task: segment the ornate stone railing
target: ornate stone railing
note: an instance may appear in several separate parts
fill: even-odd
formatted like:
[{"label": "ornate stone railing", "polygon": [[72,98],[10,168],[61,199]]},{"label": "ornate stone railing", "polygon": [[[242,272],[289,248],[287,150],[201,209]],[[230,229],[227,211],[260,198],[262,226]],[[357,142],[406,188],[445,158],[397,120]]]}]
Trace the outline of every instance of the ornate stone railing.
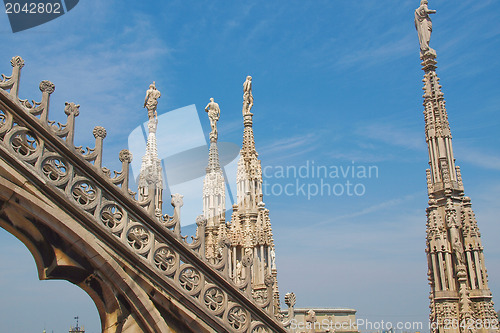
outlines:
[{"label": "ornate stone railing", "polygon": [[172,194],[173,216],[153,212],[152,192],[141,203],[135,199],[135,194],[129,188],[129,165],[133,158],[129,150],[122,150],[119,155],[122,166],[121,172],[112,172],[102,166],[103,141],[107,131],[101,126],[94,127],[95,148],[74,147],[75,118],[79,115],[79,105],[66,102],[64,111],[67,116],[67,124],[56,123],[48,120],[50,95],[55,91],[55,85],[49,81],[42,81],[39,86],[42,93],[41,103],[18,98],[20,73],[25,61],[17,56],[10,60],[13,68],[11,76],[1,75],[0,88],[0,153],[3,158],[9,158],[29,173],[34,182],[43,183],[57,202],[62,201],[84,217],[80,222],[96,232],[97,237],[104,235],[140,258],[145,265],[155,272],[159,285],[163,284],[179,293],[195,307],[202,311],[230,332],[285,332],[293,315],[294,295],[288,297],[286,302],[292,308],[283,324],[274,316],[272,279],[266,279],[267,296],[253,299],[250,284],[252,257],[242,258],[246,277],[237,283],[230,278],[228,270],[229,240],[223,240],[220,245],[221,250],[215,263],[205,260],[205,232],[206,220],[201,216],[197,218],[196,236],[189,242],[181,234],[179,215],[182,204],[182,195]]}]

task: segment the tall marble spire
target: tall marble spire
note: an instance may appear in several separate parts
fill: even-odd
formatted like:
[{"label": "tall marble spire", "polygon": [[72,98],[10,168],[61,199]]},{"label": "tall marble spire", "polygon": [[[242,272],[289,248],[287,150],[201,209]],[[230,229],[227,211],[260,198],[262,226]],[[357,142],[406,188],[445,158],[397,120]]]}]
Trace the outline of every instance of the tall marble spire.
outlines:
[{"label": "tall marble spire", "polygon": [[243,85],[244,92],[242,113],[243,113],[244,128],[242,149],[240,151],[240,158],[238,162],[237,177],[237,201],[240,209],[251,210],[256,210],[258,205],[263,200],[262,189],[262,172],[261,163],[258,158],[258,154],[255,147],[253,128],[253,115],[250,111],[253,106],[252,83],[252,77],[248,75]]},{"label": "tall marble spire", "polygon": [[253,106],[252,83],[252,77],[248,76],[243,85],[243,106],[242,110],[244,123],[243,142],[238,163],[237,174],[237,202],[233,207],[228,236],[231,243],[230,249],[231,257],[231,275],[236,281],[240,278],[242,262],[252,261],[251,271],[252,275],[252,294],[255,299],[266,297],[266,285],[272,285],[274,290],[273,299],[275,312],[279,312],[279,296],[277,280],[277,271],[275,261],[275,250],[269,212],[263,201],[262,184],[262,168],[255,146],[253,127],[253,123],[251,110]]},{"label": "tall marble spire", "polygon": [[206,171],[203,188],[203,214],[207,221],[207,225],[205,230],[206,234],[206,258],[209,259],[216,257],[219,234],[225,234],[225,230],[219,233],[219,229],[225,229],[225,186],[224,175],[220,165],[217,143],[218,138],[217,125],[220,115],[220,109],[218,104],[211,98],[205,110],[208,114],[211,126],[210,138],[209,159]]},{"label": "tall marble spire", "polygon": [[162,207],[162,198],[163,186],[161,162],[158,157],[158,153],[156,135],[158,121],[157,116],[157,100],[162,94],[156,89],[154,81],[147,90],[144,105],[148,112],[148,134],[146,152],[142,159],[138,185],[139,200],[142,201],[152,197],[153,204],[149,206],[152,214],[161,215]]},{"label": "tall marble spire", "polygon": [[[420,7],[415,10],[415,21],[420,43],[420,55],[424,77],[423,98],[426,140],[428,147],[430,169],[426,169],[429,204],[427,211],[427,232],[426,249],[428,265],[428,276],[430,287],[430,319],[432,332],[498,332],[498,318],[494,310],[491,292],[489,288],[482,243],[476,219],[471,207],[471,199],[465,195],[459,166],[456,166],[452,145],[452,138],[444,98],[436,71],[437,66],[436,53],[429,45],[432,23],[428,15],[436,12],[427,8],[427,0],[422,0]],[[495,325],[487,324],[497,321]]]}]

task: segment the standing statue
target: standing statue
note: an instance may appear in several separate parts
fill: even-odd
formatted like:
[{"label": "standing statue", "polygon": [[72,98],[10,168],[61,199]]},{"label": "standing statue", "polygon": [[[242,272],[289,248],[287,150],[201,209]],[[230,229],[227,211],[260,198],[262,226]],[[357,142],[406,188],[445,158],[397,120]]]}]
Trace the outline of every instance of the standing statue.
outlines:
[{"label": "standing statue", "polygon": [[458,237],[455,237],[453,243],[453,250],[454,250],[458,266],[459,265],[464,265],[465,263],[465,258],[463,246]]},{"label": "standing statue", "polygon": [[243,279],[243,267],[241,262],[239,260],[236,265],[235,280],[235,281],[238,285]]},{"label": "standing statue", "polygon": [[205,108],[205,110],[208,114],[208,116],[210,120],[211,129],[210,138],[214,138],[216,141],[217,137],[217,130],[216,126],[220,116],[220,109],[218,103],[214,102],[214,98],[210,98],[210,101]]},{"label": "standing statue", "polygon": [[157,116],[157,110],[156,112],[158,102],[157,99],[161,97],[161,95],[160,91],[156,89],[154,80],[153,82],[149,87],[147,91],[145,99],[144,106],[148,111],[148,118],[151,119],[154,117],[156,120]]},{"label": "standing statue", "polygon": [[243,114],[244,116],[250,114],[250,111],[253,105],[252,84],[252,78],[251,76],[247,76],[246,80],[243,85],[244,94],[243,97]]},{"label": "standing statue", "polygon": [[273,249],[272,247],[270,252],[271,262],[271,269],[276,269],[276,265],[275,261],[276,257],[274,246]]},{"label": "standing statue", "polygon": [[428,0],[421,0],[420,7],[415,10],[415,26],[417,30],[420,46],[420,54],[422,58],[426,52],[430,51],[432,54],[436,52],[429,46],[430,38],[432,30],[432,22],[428,14],[436,13],[436,10],[431,10],[427,8]]}]

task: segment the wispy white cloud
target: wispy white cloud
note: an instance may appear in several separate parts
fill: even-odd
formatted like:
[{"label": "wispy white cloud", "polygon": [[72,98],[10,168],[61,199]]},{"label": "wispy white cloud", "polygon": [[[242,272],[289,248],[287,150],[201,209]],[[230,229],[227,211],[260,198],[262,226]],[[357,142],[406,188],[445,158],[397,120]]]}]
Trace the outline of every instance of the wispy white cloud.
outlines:
[{"label": "wispy white cloud", "polygon": [[312,151],[317,148],[317,135],[313,133],[303,135],[290,137],[275,141],[268,145],[264,146],[259,150],[262,155],[270,156],[266,160],[267,163],[278,160],[284,158],[289,159],[294,156],[301,155]]},{"label": "wispy white cloud", "polygon": [[393,61],[398,58],[405,56],[415,51],[415,36],[408,34],[395,41],[391,40],[382,44],[374,44],[362,45],[355,51],[342,56],[335,62],[334,66],[340,68],[351,68],[355,66],[363,66],[363,67],[375,65],[379,65],[384,62],[389,61]]},{"label": "wispy white cloud", "polygon": [[457,158],[457,163],[464,161],[471,164],[482,168],[494,170],[500,170],[500,157],[498,152],[487,152],[479,148],[468,147],[463,145],[461,145],[455,148],[455,155]]},{"label": "wispy white cloud", "polygon": [[369,139],[374,140],[390,145],[403,147],[407,149],[418,150],[425,150],[426,148],[424,139],[421,131],[417,131],[407,128],[403,125],[399,125],[395,123],[371,123],[367,125],[362,125],[355,130],[356,134]]},{"label": "wispy white cloud", "polygon": [[346,220],[350,220],[356,217],[362,216],[393,207],[401,204],[407,202],[414,200],[417,198],[422,196],[422,191],[418,191],[404,196],[395,198],[363,208],[358,211],[351,213],[339,216],[334,217],[320,222],[314,225],[317,227],[332,223],[336,221]]},{"label": "wispy white cloud", "polygon": [[382,154],[375,151],[376,147],[361,147],[367,149],[351,149],[347,150],[339,151],[334,150],[326,154],[334,159],[339,160],[347,161],[366,162],[370,162],[372,163],[385,161],[394,159],[394,154]]}]

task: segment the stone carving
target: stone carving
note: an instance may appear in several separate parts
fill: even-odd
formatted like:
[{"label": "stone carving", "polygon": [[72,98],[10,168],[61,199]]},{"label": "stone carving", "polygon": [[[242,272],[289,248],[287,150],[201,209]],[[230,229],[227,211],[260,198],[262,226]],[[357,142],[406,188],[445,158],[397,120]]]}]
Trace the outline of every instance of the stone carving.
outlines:
[{"label": "stone carving", "polygon": [[161,96],[161,95],[160,91],[156,89],[155,82],[153,81],[146,93],[146,95],[144,105],[148,112],[148,119],[152,119],[153,118],[157,119],[157,107],[158,101],[157,101]]},{"label": "stone carving", "polygon": [[34,134],[25,130],[19,130],[17,134],[11,137],[11,146],[14,151],[21,156],[25,158],[35,155],[36,151],[38,150],[39,144]]},{"label": "stone carving", "polygon": [[24,61],[20,56],[16,56],[11,59],[11,63],[12,67],[20,67],[20,68],[24,67]]},{"label": "stone carving", "polygon": [[171,195],[171,204],[175,207],[182,207],[183,205],[183,195],[176,193]]},{"label": "stone carving", "polygon": [[167,246],[164,246],[159,248],[155,251],[154,260],[156,267],[167,275],[172,274],[175,270],[177,262],[177,256],[175,252]]},{"label": "stone carving", "polygon": [[208,116],[210,120],[211,129],[210,138],[212,140],[217,140],[218,135],[217,128],[217,121],[219,120],[220,114],[220,109],[218,103],[214,102],[214,98],[210,98],[210,101],[205,108],[205,110],[208,114]]},{"label": "stone carving", "polygon": [[271,275],[267,275],[264,280],[264,284],[269,287],[272,287],[274,284],[275,280],[273,276]]},{"label": "stone carving", "polygon": [[127,239],[129,244],[134,250],[139,251],[145,249],[149,242],[150,237],[148,232],[144,227],[140,226],[135,226],[129,230]]},{"label": "stone carving", "polygon": [[247,76],[246,80],[243,84],[243,89],[244,93],[243,98],[243,116],[251,114],[251,109],[253,105],[252,84],[252,78],[251,76]]},{"label": "stone carving", "polygon": [[248,319],[248,316],[245,310],[240,306],[234,306],[229,310],[228,315],[228,321],[231,326],[236,330],[238,330],[242,329],[245,325]]},{"label": "stone carving", "polygon": [[252,333],[269,333],[270,331],[262,325],[260,325],[256,327],[252,330]]},{"label": "stone carving", "polygon": [[289,307],[294,307],[296,302],[296,297],[294,293],[289,293],[285,294],[285,304]]},{"label": "stone carving", "polygon": [[68,174],[66,165],[64,161],[60,158],[55,157],[51,157],[44,160],[42,164],[42,170],[45,176],[52,181],[56,182],[60,180]]},{"label": "stone carving", "polygon": [[198,215],[196,218],[196,225],[199,227],[205,227],[207,224],[207,219],[202,215]]},{"label": "stone carving", "polygon": [[239,260],[236,264],[236,268],[235,281],[238,285],[243,279],[243,266],[241,262]]},{"label": "stone carving", "polygon": [[207,308],[214,312],[220,312],[221,309],[224,305],[224,294],[219,288],[215,287],[209,287],[204,294],[204,301]]},{"label": "stone carving", "polygon": [[316,316],[316,314],[314,310],[311,309],[307,311],[307,316],[306,314],[305,320],[310,323],[313,323],[317,321]]},{"label": "stone carving", "polygon": [[199,272],[193,268],[191,267],[186,267],[180,272],[179,277],[179,281],[181,286],[189,292],[191,292],[197,289],[200,284],[201,277]]},{"label": "stone carving", "polygon": [[276,269],[276,265],[275,261],[276,257],[274,246],[273,249],[272,247],[270,251],[271,263],[271,269]]},{"label": "stone carving", "polygon": [[79,204],[83,206],[86,206],[93,202],[96,198],[96,191],[93,185],[86,181],[78,181],[73,187],[72,194],[75,201]]},{"label": "stone carving", "polygon": [[454,252],[457,262],[458,265],[465,265],[465,258],[463,246],[458,237],[455,237],[453,243],[453,248]]},{"label": "stone carving", "polygon": [[260,289],[258,290],[252,290],[252,297],[256,303],[261,304],[263,304],[267,302],[267,290],[265,289]]},{"label": "stone carving", "polygon": [[251,255],[247,254],[243,256],[242,261],[243,266],[246,267],[252,266],[253,262],[253,259]]},{"label": "stone carving", "polygon": [[435,12],[437,11],[428,9],[427,5],[429,1],[425,0],[421,0],[420,7],[415,10],[415,27],[416,27],[420,44],[420,53],[422,58],[427,52],[436,53],[429,45],[432,29],[432,22],[429,16],[429,14],[437,13]]},{"label": "stone carving", "polygon": [[95,138],[100,138],[104,139],[105,138],[107,134],[105,128],[100,126],[96,126],[93,131],[93,134]]},{"label": "stone carving", "polygon": [[45,80],[40,83],[39,88],[41,92],[45,92],[49,94],[52,94],[55,90],[55,86],[52,82]]},{"label": "stone carving", "polygon": [[102,209],[101,214],[101,220],[105,226],[111,229],[114,229],[122,225],[123,221],[123,211],[118,205],[114,204],[108,204]]},{"label": "stone carving", "polygon": [[119,159],[121,163],[126,162],[131,163],[132,161],[132,154],[129,150],[125,149],[122,149],[119,154]]},{"label": "stone carving", "polygon": [[66,115],[74,114],[75,117],[79,115],[79,107],[81,106],[71,102],[65,102],[65,106],[64,111]]}]

